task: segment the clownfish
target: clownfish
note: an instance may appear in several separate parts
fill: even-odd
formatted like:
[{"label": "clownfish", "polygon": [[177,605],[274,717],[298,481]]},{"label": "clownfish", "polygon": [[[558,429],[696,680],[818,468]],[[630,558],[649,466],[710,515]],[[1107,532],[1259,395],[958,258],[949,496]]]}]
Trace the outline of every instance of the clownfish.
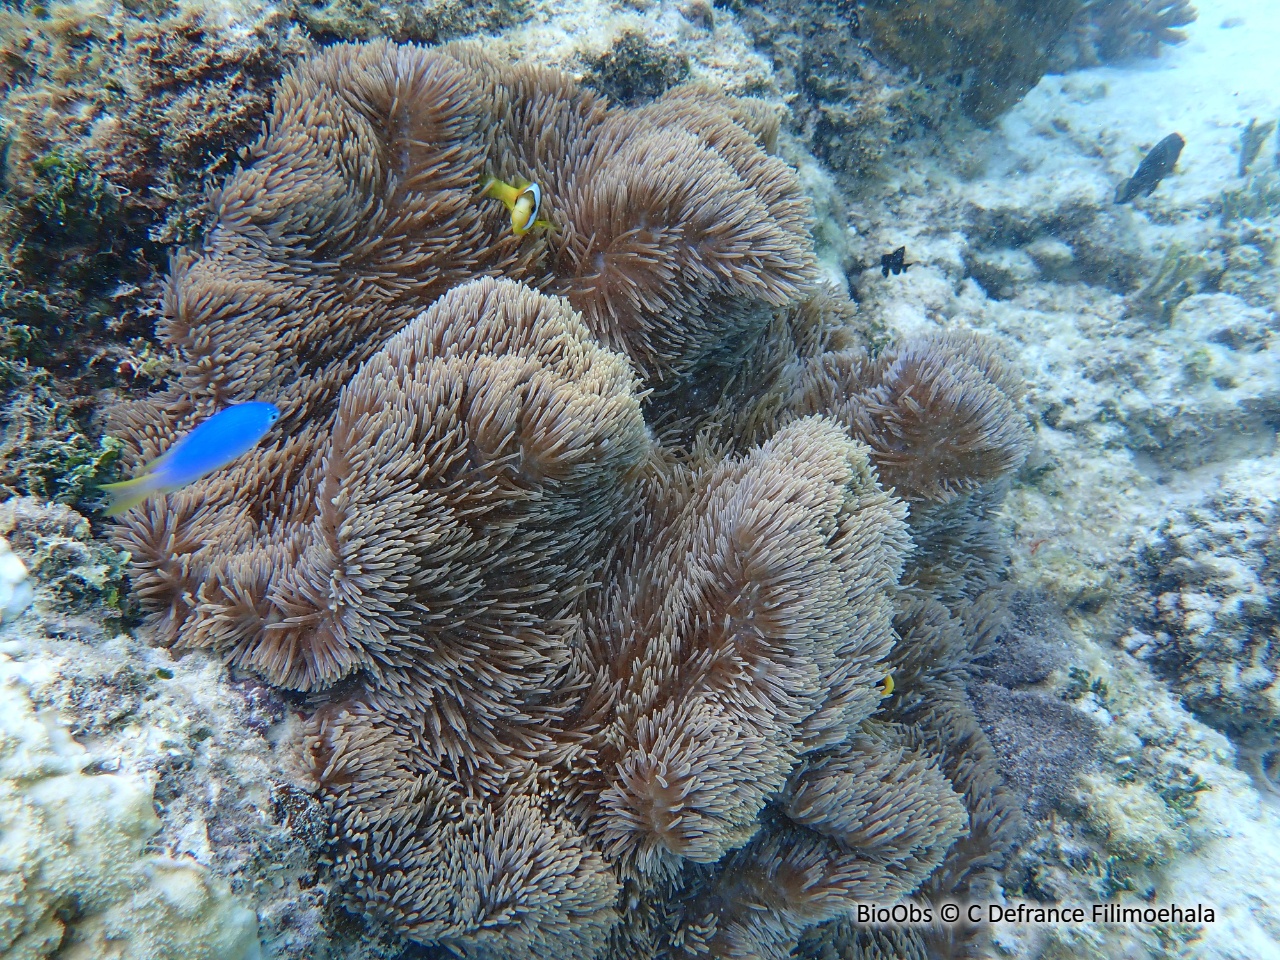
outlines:
[{"label": "clownfish", "polygon": [[881,697],[888,697],[893,693],[894,685],[892,674],[886,674],[881,682],[878,686],[881,692]]},{"label": "clownfish", "polygon": [[263,402],[247,402],[233,405],[206,419],[143,469],[142,474],[134,479],[100,486],[111,498],[104,511],[110,516],[117,516],[156,494],[173,492],[229,464],[256,446],[280,417],[280,411],[275,405]]},{"label": "clownfish", "polygon": [[542,205],[542,195],[540,187],[535,183],[527,183],[519,180],[515,186],[490,176],[484,183],[480,192],[480,197],[489,197],[500,200],[510,212],[513,233],[517,236],[524,236],[535,228],[556,229],[552,223],[539,217]]}]

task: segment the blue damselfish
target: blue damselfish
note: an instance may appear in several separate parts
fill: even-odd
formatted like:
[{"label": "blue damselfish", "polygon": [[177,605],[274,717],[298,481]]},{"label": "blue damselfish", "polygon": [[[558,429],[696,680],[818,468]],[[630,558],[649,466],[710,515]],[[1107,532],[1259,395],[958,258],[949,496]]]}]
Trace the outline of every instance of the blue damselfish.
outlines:
[{"label": "blue damselfish", "polygon": [[107,515],[115,516],[139,504],[154,494],[173,492],[229,464],[256,446],[281,415],[276,405],[264,402],[248,402],[230,406],[204,421],[144,468],[140,477],[100,487],[112,497],[106,508]]}]

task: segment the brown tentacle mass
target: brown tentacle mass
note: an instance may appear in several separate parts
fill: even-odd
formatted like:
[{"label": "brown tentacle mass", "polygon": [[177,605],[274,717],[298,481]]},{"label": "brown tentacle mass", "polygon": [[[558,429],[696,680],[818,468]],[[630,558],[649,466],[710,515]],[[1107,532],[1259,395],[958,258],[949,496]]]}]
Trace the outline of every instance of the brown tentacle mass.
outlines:
[{"label": "brown tentacle mass", "polygon": [[852,434],[869,445],[883,481],[911,503],[944,503],[963,494],[972,493],[1019,468],[1031,444],[1029,429],[1017,406],[1022,390],[1018,377],[991,344],[973,335],[954,334],[894,344],[873,360],[855,350],[823,354],[810,363],[802,373],[791,405],[800,413],[828,410],[843,419]]},{"label": "brown tentacle mass", "polygon": [[745,457],[720,463],[691,475],[686,503],[608,591],[597,619],[603,629],[592,652],[617,698],[601,761],[611,782],[601,793],[595,832],[609,852],[643,873],[669,871],[683,860],[711,863],[753,837],[764,805],[781,787],[802,754],[843,738],[850,725],[875,710],[881,661],[892,645],[888,591],[895,580],[904,543],[901,507],[877,488],[864,452],[828,420],[800,420]]},{"label": "brown tentacle mass", "polygon": [[[263,445],[215,475],[133,510],[117,526],[158,643],[202,650],[312,699],[304,759],[332,816],[331,860],[348,908],[407,939],[473,958],[787,957],[799,942],[847,945],[850,934],[834,921],[853,902],[970,884],[1002,856],[1010,829],[989,752],[962,699],[966,668],[997,623],[1000,546],[987,517],[1027,444],[1016,377],[988,345],[956,335],[896,344],[872,358],[849,300],[815,288],[808,208],[794,172],[771,154],[779,117],[760,104],[689,86],[636,110],[617,109],[557,71],[498,62],[473,45],[428,49],[378,43],[332,47],[282,81],[267,130],[213,198],[216,222],[202,250],[174,257],[161,335],[184,361],[168,390],[118,411],[119,426],[139,463],[160,453],[202,418],[232,401],[272,400],[285,415]],[[501,205],[477,196],[487,176],[538,181],[552,227],[517,238]],[[881,682],[892,670],[903,692],[885,703]]]}]

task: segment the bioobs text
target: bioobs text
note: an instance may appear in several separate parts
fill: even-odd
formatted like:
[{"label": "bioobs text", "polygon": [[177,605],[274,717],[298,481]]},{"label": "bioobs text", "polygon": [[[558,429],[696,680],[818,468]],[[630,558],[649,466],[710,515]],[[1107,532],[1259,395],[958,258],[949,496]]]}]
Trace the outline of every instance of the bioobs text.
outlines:
[{"label": "bioobs text", "polygon": [[900,902],[891,906],[861,903],[857,904],[853,919],[860,924],[904,925],[929,924],[936,922],[933,907],[926,905],[922,906],[913,902]]}]

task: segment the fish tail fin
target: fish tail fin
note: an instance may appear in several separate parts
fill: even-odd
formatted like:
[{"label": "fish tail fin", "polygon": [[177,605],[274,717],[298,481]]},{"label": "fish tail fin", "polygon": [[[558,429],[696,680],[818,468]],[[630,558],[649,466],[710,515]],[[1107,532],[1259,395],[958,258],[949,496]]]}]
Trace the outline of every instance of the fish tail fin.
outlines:
[{"label": "fish tail fin", "polygon": [[499,199],[509,211],[513,209],[520,189],[494,177],[489,177],[484,182],[478,196]]},{"label": "fish tail fin", "polygon": [[116,483],[101,485],[97,488],[110,496],[110,500],[105,504],[104,511],[108,516],[115,517],[140,504],[152,495],[163,490],[156,474],[150,473],[136,478]]},{"label": "fish tail fin", "polygon": [[1114,202],[1118,204],[1126,202],[1129,197],[1129,190],[1132,179],[1126,179],[1117,186],[1115,194]]}]

